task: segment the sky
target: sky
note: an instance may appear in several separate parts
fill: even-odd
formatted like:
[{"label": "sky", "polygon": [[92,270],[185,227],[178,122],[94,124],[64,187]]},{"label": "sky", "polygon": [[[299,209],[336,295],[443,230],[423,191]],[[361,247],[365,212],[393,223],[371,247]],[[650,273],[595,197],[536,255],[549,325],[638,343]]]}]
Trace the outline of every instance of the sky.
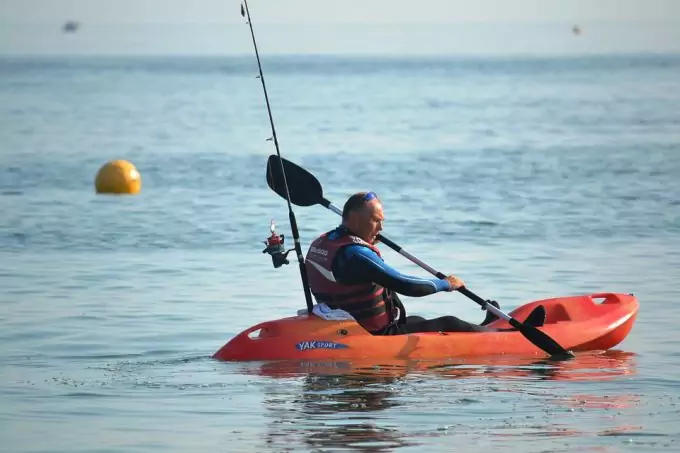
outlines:
[{"label": "sky", "polygon": [[[284,54],[476,54],[555,53],[680,52],[680,0],[420,0],[409,2],[397,0],[252,0],[248,3],[261,52]],[[240,0],[0,0],[2,7],[0,18],[0,54],[183,54],[200,55],[247,54],[251,52],[249,31],[240,13]],[[81,25],[76,33],[62,33],[62,26],[66,20],[77,20]],[[571,32],[575,23],[581,28],[581,35]]]}]

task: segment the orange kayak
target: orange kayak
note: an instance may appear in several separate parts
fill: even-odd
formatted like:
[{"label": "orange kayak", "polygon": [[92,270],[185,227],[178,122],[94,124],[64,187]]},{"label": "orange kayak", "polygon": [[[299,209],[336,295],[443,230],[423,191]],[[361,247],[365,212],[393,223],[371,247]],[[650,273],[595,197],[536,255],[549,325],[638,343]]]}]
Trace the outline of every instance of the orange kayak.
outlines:
[{"label": "orange kayak", "polygon": [[[226,361],[305,360],[413,359],[423,360],[459,357],[504,355],[523,356],[546,354],[517,331],[468,333],[458,332],[420,333],[392,336],[373,336],[353,320],[333,321],[325,320],[313,315],[302,315],[260,323],[238,334],[214,354],[213,358]],[[531,302],[521,306],[509,313],[515,319],[524,320],[534,308],[542,304],[546,311],[546,320],[542,330],[566,349],[573,352],[610,349],[625,339],[634,324],[639,305],[634,295],[609,293],[553,298]],[[500,319],[488,325],[491,327],[509,328],[507,321]]]}]

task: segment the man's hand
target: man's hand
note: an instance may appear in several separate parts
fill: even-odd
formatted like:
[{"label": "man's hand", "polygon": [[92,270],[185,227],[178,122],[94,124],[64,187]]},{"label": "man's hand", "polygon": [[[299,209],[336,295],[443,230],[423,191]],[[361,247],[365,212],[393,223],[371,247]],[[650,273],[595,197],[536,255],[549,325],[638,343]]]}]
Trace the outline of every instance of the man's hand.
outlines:
[{"label": "man's hand", "polygon": [[463,281],[457,277],[453,275],[449,275],[444,279],[450,284],[451,288],[450,291],[454,291],[457,290],[465,285]]}]

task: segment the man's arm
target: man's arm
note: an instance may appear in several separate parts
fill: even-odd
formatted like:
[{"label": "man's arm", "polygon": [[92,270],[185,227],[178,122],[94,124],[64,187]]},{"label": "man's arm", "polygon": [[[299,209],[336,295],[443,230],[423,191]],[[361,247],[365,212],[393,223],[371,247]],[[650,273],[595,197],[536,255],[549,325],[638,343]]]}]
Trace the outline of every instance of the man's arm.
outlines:
[{"label": "man's arm", "polygon": [[451,285],[445,280],[434,278],[430,279],[405,275],[385,263],[374,251],[367,247],[359,245],[349,245],[338,252],[333,264],[333,273],[337,281],[344,284],[358,284],[370,282],[374,282],[403,295],[414,297],[421,297],[441,291],[451,291]]}]

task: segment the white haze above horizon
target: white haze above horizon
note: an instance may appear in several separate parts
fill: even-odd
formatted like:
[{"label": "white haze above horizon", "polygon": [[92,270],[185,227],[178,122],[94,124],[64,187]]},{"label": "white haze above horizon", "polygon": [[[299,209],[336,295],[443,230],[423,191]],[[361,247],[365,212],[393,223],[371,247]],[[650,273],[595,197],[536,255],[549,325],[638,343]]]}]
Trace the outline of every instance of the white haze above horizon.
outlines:
[{"label": "white haze above horizon", "polygon": [[[680,0],[480,0],[474,1],[448,0],[422,0],[415,2],[380,0],[348,0],[341,2],[305,0],[250,0],[249,6],[260,50],[264,54],[580,54],[604,53],[680,52]],[[0,54],[11,55],[112,55],[237,55],[252,53],[249,30],[240,14],[240,1],[197,0],[192,2],[179,0],[4,0],[0,26]],[[81,24],[75,33],[64,33],[61,26],[70,19]],[[580,28],[580,35],[573,32],[574,24]]]}]

